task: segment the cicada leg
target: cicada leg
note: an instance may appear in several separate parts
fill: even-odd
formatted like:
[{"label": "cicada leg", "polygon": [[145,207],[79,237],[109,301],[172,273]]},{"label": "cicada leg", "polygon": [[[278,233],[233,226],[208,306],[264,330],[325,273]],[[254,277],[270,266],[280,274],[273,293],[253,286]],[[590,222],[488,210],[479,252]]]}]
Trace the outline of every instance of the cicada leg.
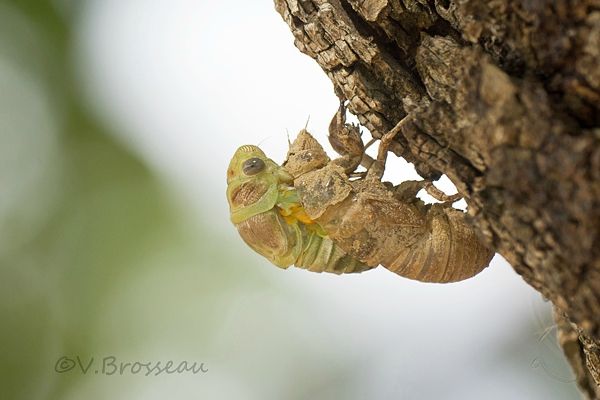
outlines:
[{"label": "cicada leg", "polygon": [[[363,179],[366,177],[368,170],[372,165],[376,161],[368,155],[367,156],[366,151],[362,156],[361,165],[367,170],[359,172],[355,171],[349,174],[349,178],[354,178]],[[373,138],[367,142],[364,146],[365,151],[378,140]]]},{"label": "cicada leg", "polygon": [[426,181],[421,180],[421,181],[410,180],[402,182],[398,185],[393,188],[394,194],[397,199],[401,201],[409,202],[414,199],[415,199],[419,191],[425,188]]},{"label": "cicada leg", "polygon": [[[459,193],[452,195],[448,195],[433,185],[433,181],[425,180],[423,181],[411,181],[401,187],[396,187],[397,197],[406,200],[416,196],[419,190],[426,189],[427,193],[437,200],[450,206],[455,202],[464,197]],[[410,116],[407,116],[401,120],[389,131],[381,137],[379,145],[377,158],[370,167],[367,174],[367,178],[381,180],[384,174],[388,151],[394,139],[402,129],[403,126],[410,120]]]},{"label": "cicada leg", "polygon": [[455,202],[463,198],[463,196],[459,193],[452,195],[448,195],[433,185],[432,181],[424,181],[424,188],[427,192],[430,195],[445,205],[451,206]]},{"label": "cicada leg", "polygon": [[389,131],[383,135],[380,139],[377,158],[373,163],[368,170],[367,179],[374,179],[381,180],[385,170],[385,165],[389,148],[393,140],[401,130],[404,125],[409,121],[410,117],[407,116],[402,119]]},{"label": "cicada leg", "polygon": [[365,153],[365,150],[375,142],[374,138],[365,145],[362,143],[360,128],[356,125],[346,123],[346,109],[345,102],[343,99],[329,126],[329,141],[333,148],[341,157],[335,160],[334,163],[342,167],[348,176],[353,177],[364,177],[363,173],[355,172],[356,168],[360,165],[368,169],[372,164],[375,161]]}]

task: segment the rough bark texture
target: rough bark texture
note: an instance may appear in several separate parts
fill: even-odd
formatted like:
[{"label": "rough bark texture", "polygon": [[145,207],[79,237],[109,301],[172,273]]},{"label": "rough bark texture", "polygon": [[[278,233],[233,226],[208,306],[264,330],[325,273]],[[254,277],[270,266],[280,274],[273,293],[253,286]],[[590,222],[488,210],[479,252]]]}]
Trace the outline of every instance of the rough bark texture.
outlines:
[{"label": "rough bark texture", "polygon": [[349,99],[349,108],[377,138],[406,116],[410,116],[392,150],[414,164],[421,176],[432,179],[446,173],[467,200],[470,220],[485,240],[511,263],[515,270],[532,286],[553,302],[559,316],[560,338],[583,392],[592,399],[600,397],[600,114],[600,0],[509,1],[445,0],[275,0],[276,8],[291,29],[298,49],[315,59],[330,78],[339,97]]}]

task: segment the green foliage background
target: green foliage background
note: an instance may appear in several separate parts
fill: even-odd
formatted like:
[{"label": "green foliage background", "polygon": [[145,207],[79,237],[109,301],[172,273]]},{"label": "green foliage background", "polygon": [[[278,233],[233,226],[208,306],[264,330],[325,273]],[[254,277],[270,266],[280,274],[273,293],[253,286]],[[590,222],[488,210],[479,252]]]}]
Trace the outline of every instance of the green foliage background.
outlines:
[{"label": "green foliage background", "polygon": [[[81,99],[72,60],[72,25],[78,4],[34,0],[30,1],[4,1],[0,3],[0,165],[1,172],[0,262],[0,399],[65,398],[81,375],[54,372],[54,364],[60,355],[101,358],[121,349],[120,356],[131,355],[133,360],[148,360],[152,354],[137,353],[149,336],[161,329],[175,342],[195,340],[197,353],[173,351],[155,355],[164,360],[179,355],[179,360],[208,361],[208,347],[216,325],[211,323],[218,312],[218,299],[236,288],[228,266],[240,261],[233,255],[220,250],[227,245],[204,225],[191,232],[168,195],[148,168],[112,138],[103,124],[91,116]],[[160,281],[150,282],[147,293],[140,287],[138,304],[131,305],[129,294],[120,292],[153,274],[160,274]],[[170,314],[174,321],[156,321],[147,307]],[[243,285],[265,284],[251,277]],[[179,287],[176,293],[169,289],[171,284]],[[123,308],[111,311],[122,300]]]}]

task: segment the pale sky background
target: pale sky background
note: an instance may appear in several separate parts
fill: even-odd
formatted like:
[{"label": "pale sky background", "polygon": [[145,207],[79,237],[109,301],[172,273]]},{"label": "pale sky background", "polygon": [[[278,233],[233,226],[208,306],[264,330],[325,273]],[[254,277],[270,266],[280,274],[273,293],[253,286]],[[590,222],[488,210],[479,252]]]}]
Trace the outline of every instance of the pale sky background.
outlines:
[{"label": "pale sky background", "polygon": [[[496,255],[490,267],[473,279],[449,285],[424,284],[404,279],[381,268],[364,274],[340,277],[297,270],[280,271],[246,247],[231,224],[225,196],[225,170],[234,151],[240,144],[257,144],[277,162],[283,161],[287,148],[287,130],[293,137],[310,115],[309,130],[325,145],[328,124],[338,105],[329,80],[314,61],[293,47],[293,37],[270,1],[118,0],[94,0],[84,7],[77,33],[77,63],[90,107],[99,111],[98,116],[110,122],[118,137],[153,167],[198,224],[206,224],[236,245],[230,251],[243,254],[261,267],[261,273],[283,291],[303,300],[292,310],[284,308],[272,294],[249,293],[231,302],[220,339],[213,350],[215,355],[237,346],[235,332],[260,335],[265,330],[285,349],[288,331],[305,337],[306,353],[318,352],[330,363],[343,363],[357,374],[345,398],[384,399],[552,399],[557,387],[574,385],[558,381],[572,379],[560,355],[560,349],[542,334],[553,326],[548,304],[518,276],[502,258]],[[227,363],[212,365],[211,373],[201,379],[178,380],[156,379],[125,387],[129,399],[163,399],[175,390],[194,398],[277,399],[277,380],[290,371],[284,353],[276,355],[280,362],[256,368],[270,374],[266,377],[252,370],[260,363],[264,344],[247,337],[233,358],[247,369],[228,368]],[[392,155],[389,162],[390,180],[415,178],[410,168]],[[544,346],[553,346],[554,358],[541,360],[546,368],[534,368]],[[95,383],[84,382],[73,391],[72,399],[85,397]],[[143,293],[145,285],[155,279],[151,276],[126,291]],[[286,326],[274,327],[267,314],[279,316]],[[326,384],[317,398],[328,399]]]}]

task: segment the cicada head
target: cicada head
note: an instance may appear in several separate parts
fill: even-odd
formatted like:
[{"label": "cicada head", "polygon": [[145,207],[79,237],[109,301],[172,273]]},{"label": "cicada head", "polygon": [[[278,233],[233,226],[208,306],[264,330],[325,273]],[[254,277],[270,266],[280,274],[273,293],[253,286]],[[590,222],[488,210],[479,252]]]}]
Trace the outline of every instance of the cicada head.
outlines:
[{"label": "cicada head", "polygon": [[230,162],[227,173],[227,196],[230,208],[232,222],[236,224],[259,213],[266,211],[274,207],[278,196],[278,185],[282,182],[291,181],[291,177],[274,162],[266,156],[261,149],[253,145],[244,145],[238,148]]},{"label": "cicada head", "polygon": [[296,178],[308,172],[321,168],[326,165],[330,160],[323,148],[313,136],[303,128],[299,133],[294,141],[290,146],[286,160],[283,165],[287,172]]},{"label": "cicada head", "polygon": [[265,172],[266,162],[268,159],[264,153],[259,147],[252,145],[243,145],[237,149],[229,164],[227,175],[227,183],[237,180],[259,175]]}]

